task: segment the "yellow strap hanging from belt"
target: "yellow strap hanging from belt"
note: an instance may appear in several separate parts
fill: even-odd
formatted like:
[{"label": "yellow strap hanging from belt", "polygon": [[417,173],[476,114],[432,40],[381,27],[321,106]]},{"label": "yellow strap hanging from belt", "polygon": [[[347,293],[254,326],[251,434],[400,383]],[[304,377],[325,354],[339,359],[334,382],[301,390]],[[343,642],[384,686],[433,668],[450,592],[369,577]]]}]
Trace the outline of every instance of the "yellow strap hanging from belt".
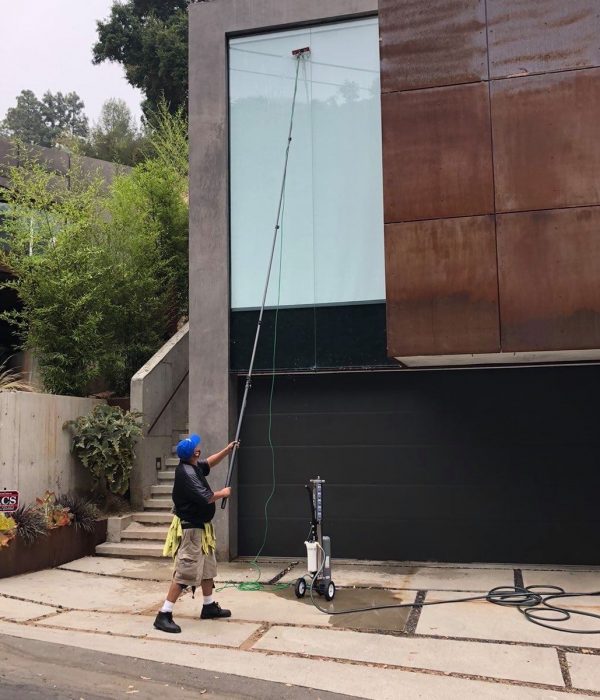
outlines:
[{"label": "yellow strap hanging from belt", "polygon": [[[164,545],[162,555],[165,557],[171,556],[174,560],[182,540],[183,535],[183,531],[179,517],[174,516],[170,525]],[[202,540],[201,544],[203,553],[207,555],[215,551],[216,547],[216,541],[213,523],[205,523],[202,535]]]},{"label": "yellow strap hanging from belt", "polygon": [[202,538],[202,550],[205,555],[210,554],[215,551],[216,547],[216,541],[214,529],[213,525],[209,522],[204,524],[204,528]]},{"label": "yellow strap hanging from belt", "polygon": [[162,556],[166,557],[170,556],[174,559],[180,546],[183,535],[181,524],[180,517],[174,516],[170,525],[164,545],[163,549]]}]

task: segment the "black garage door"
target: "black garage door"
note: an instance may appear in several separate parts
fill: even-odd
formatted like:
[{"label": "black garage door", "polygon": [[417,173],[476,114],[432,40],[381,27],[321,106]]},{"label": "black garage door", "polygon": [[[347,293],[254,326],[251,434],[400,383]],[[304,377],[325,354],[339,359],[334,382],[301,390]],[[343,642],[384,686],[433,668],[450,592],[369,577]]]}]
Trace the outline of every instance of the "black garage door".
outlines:
[{"label": "black garage door", "polygon": [[[269,509],[269,530],[264,555],[301,556],[309,525],[308,500],[302,485],[318,474],[327,481],[325,496],[325,530],[332,538],[333,557],[367,559],[600,564],[600,367],[574,367],[415,372],[360,373],[277,376],[275,384],[272,422],[277,488]],[[239,550],[242,555],[256,555],[264,534],[264,506],[271,486],[271,457],[267,439],[270,378],[254,379],[243,432],[239,463]]]}]

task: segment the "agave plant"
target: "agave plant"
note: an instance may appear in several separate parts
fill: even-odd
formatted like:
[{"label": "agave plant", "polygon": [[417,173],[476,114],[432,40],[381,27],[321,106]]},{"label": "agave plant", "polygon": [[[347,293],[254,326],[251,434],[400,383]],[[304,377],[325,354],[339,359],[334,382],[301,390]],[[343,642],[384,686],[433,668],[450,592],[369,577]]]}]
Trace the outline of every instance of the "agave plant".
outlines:
[{"label": "agave plant", "polygon": [[5,362],[0,364],[0,392],[19,391],[30,392],[34,392],[35,390],[30,384],[23,380],[22,375],[7,367]]}]

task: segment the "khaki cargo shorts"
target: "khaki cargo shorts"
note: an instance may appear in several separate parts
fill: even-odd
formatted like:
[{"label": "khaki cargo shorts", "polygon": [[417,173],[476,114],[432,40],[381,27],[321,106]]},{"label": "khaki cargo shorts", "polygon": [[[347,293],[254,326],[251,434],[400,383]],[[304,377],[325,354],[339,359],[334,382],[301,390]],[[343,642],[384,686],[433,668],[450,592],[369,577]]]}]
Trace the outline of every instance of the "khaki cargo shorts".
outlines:
[{"label": "khaki cargo shorts", "polygon": [[186,586],[200,586],[202,580],[213,579],[217,573],[216,557],[214,551],[208,555],[204,554],[201,547],[203,533],[203,529],[196,528],[184,529],[182,540],[176,556],[175,565],[174,582]]}]

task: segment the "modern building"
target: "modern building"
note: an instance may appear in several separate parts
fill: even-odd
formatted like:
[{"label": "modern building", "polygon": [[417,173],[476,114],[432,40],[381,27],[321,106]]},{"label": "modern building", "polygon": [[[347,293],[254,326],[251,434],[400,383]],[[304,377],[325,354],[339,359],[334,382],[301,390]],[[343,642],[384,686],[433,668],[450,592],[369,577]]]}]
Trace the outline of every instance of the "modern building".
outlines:
[{"label": "modern building", "polygon": [[[276,216],[296,75],[298,82],[282,222],[234,483],[234,497],[226,510],[217,509],[221,556],[256,555],[264,538],[265,508],[275,472],[276,489],[268,507],[268,531],[263,555],[301,556],[308,527],[307,480],[320,474],[326,481],[325,521],[335,557],[398,560],[598,563],[600,452],[598,421],[600,361],[600,16],[597,0],[308,0],[216,0],[190,5],[190,428],[199,430],[209,451],[227,443],[233,436],[252,348]],[[310,46],[310,59],[295,59],[291,51]]]}]

